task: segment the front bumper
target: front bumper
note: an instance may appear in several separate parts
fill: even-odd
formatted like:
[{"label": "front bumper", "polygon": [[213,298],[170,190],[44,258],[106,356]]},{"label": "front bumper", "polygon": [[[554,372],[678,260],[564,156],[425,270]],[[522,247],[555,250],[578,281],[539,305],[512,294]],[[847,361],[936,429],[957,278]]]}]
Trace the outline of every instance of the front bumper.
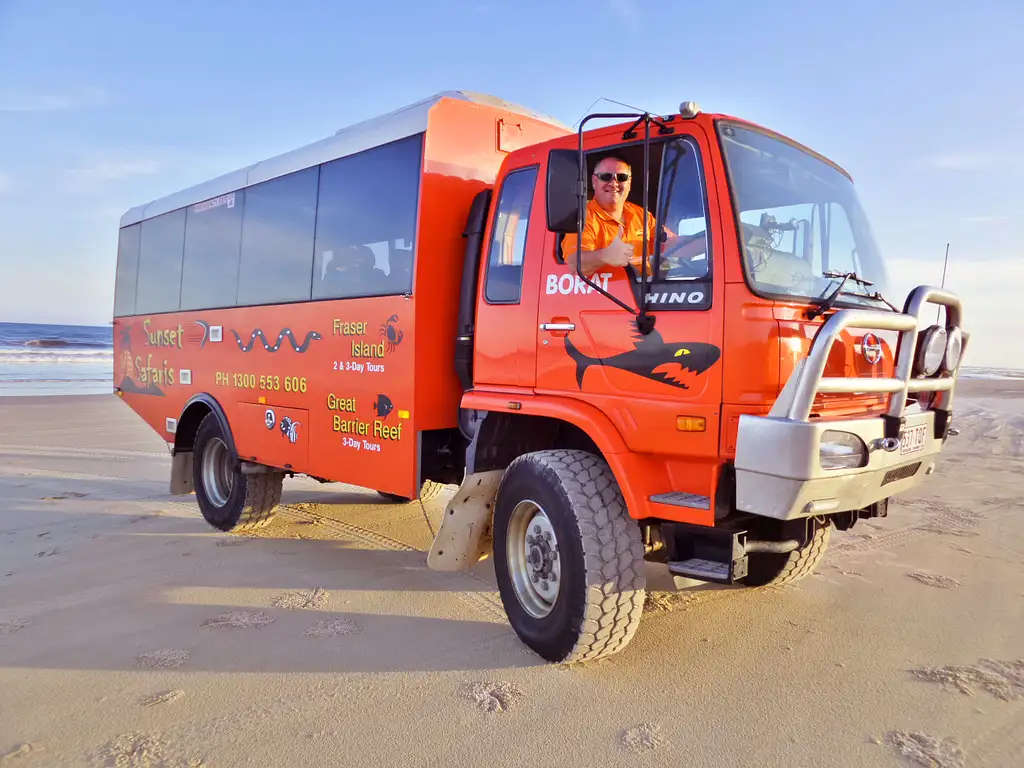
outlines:
[{"label": "front bumper", "polygon": [[[947,326],[962,326],[962,309],[956,295],[924,285],[911,293],[903,314],[867,310],[840,310],[823,325],[807,357],[798,364],[768,416],[740,416],[735,464],[737,510],[783,520],[857,510],[918,486],[933,469],[948,433],[956,371],[937,378],[912,378],[914,362],[922,315],[926,306],[939,304],[947,307]],[[883,379],[823,377],[827,356],[840,333],[847,328],[900,330],[894,378]],[[810,420],[811,409],[817,392],[890,393],[890,402],[885,415],[860,419]],[[856,434],[867,447],[867,465],[848,469],[823,469],[819,456],[824,432],[839,431]],[[929,408],[907,407],[907,393],[931,391],[937,393]]]}]

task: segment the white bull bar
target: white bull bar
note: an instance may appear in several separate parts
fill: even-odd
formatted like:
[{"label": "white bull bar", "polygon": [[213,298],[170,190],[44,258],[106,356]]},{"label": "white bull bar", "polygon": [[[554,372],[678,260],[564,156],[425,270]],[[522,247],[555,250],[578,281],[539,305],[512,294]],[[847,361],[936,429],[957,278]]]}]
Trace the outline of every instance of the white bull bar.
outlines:
[{"label": "white bull bar", "polygon": [[[957,371],[934,378],[913,378],[913,370],[923,312],[929,307],[947,307],[946,328],[962,327],[962,305],[957,295],[931,286],[920,286],[910,293],[902,313],[855,309],[840,309],[821,326],[808,354],[797,365],[767,416],[742,415],[739,420],[735,465],[737,510],[783,520],[862,509],[918,485],[930,473],[947,434]],[[841,332],[849,328],[900,331],[893,378],[824,377],[829,353]],[[888,393],[891,400],[884,415],[862,418],[810,419],[811,410],[817,393]],[[855,468],[827,469],[821,466],[820,453],[823,434],[830,431],[850,432],[862,440],[867,450],[867,465]],[[908,392],[937,392],[929,407],[907,407]],[[903,436],[912,432],[917,440],[904,444]],[[969,334],[963,333],[962,361]]]}]

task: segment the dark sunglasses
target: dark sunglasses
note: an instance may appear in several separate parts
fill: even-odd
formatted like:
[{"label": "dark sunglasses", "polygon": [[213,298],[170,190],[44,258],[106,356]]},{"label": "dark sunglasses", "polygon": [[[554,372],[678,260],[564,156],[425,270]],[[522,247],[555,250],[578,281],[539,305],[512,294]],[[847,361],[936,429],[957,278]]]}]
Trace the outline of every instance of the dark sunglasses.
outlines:
[{"label": "dark sunglasses", "polygon": [[614,179],[621,183],[624,183],[629,180],[630,174],[623,172],[615,173],[605,172],[595,174],[596,178],[603,182],[608,182]]}]

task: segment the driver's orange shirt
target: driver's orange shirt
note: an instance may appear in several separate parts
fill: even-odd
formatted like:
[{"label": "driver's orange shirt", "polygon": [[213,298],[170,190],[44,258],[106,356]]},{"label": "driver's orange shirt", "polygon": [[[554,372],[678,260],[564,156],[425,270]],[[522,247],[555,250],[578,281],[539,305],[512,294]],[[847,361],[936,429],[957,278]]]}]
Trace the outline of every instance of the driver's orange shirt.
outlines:
[{"label": "driver's orange shirt", "polygon": [[[633,246],[634,256],[631,264],[637,269],[641,268],[640,255],[643,249],[643,211],[642,207],[629,202],[624,203],[621,222],[600,206],[595,200],[591,199],[587,204],[582,243],[582,250],[591,251],[605,248],[614,240],[621,224],[623,228],[622,241]],[[654,252],[656,229],[656,219],[649,209],[647,234],[648,244],[647,256],[652,256]],[[562,254],[566,257],[576,249],[577,235],[573,233],[564,235],[562,241]],[[675,235],[663,226],[663,231],[670,237]],[[648,262],[649,275],[653,267],[649,257]]]}]

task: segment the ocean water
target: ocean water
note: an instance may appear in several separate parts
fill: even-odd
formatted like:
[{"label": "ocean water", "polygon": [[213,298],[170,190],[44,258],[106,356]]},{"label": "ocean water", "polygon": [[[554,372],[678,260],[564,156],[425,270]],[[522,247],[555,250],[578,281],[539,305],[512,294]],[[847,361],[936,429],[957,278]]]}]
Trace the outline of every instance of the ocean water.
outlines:
[{"label": "ocean water", "polygon": [[[13,395],[110,394],[113,388],[113,326],[83,326],[0,323],[0,396]],[[965,367],[960,378],[1003,380],[1024,380],[1024,369]]]},{"label": "ocean water", "polygon": [[108,394],[113,390],[113,326],[82,326],[5,323],[0,322],[0,396],[25,395]]}]

